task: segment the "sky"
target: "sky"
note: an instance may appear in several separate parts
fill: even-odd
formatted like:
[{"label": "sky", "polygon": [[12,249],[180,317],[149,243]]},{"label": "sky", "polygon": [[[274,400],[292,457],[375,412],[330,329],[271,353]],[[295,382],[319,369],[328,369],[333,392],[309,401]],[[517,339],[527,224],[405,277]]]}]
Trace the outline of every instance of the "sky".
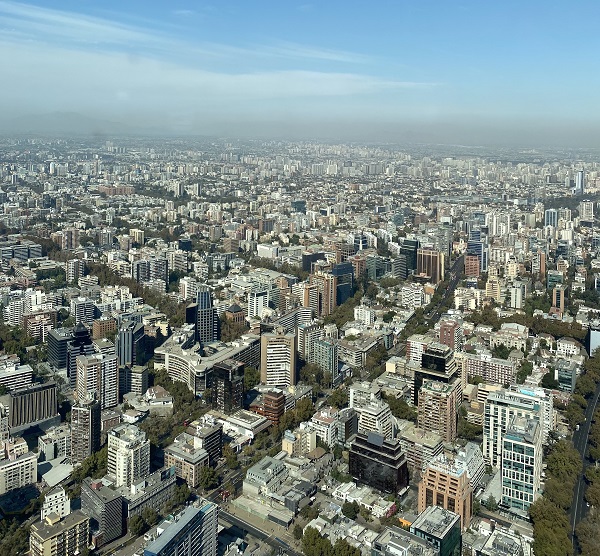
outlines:
[{"label": "sky", "polygon": [[0,55],[2,74],[0,89],[0,131],[63,120],[109,129],[193,134],[386,142],[397,141],[485,144],[525,144],[600,147],[600,32],[600,2],[537,0],[523,2],[396,0],[347,1],[233,0],[219,2],[130,0],[58,0],[24,3],[0,0]]}]

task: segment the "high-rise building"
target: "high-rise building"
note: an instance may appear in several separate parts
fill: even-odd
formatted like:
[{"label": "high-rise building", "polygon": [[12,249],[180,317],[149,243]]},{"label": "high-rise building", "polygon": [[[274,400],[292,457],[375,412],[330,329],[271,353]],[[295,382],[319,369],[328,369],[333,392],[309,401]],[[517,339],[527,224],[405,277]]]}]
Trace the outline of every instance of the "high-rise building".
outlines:
[{"label": "high-rise building", "polygon": [[12,440],[5,441],[0,444],[0,495],[3,495],[10,491],[18,489],[35,483],[37,478],[37,457],[33,452],[29,452],[28,446],[25,440],[21,438],[16,438]]},{"label": "high-rise building", "polygon": [[544,226],[551,226],[556,228],[558,225],[558,211],[555,209],[547,209],[544,213]]},{"label": "high-rise building", "polygon": [[43,520],[49,515],[53,513],[57,515],[61,518],[66,517],[71,511],[70,500],[63,486],[58,485],[45,493],[41,511],[41,520]]},{"label": "high-rise building", "polygon": [[421,514],[428,506],[439,506],[460,515],[462,529],[469,528],[473,509],[473,489],[470,483],[467,468],[460,460],[452,460],[443,455],[439,455],[428,464],[423,473],[423,477],[418,486],[418,510]]},{"label": "high-rise building", "polygon": [[12,434],[23,431],[35,425],[45,428],[54,424],[59,424],[60,418],[58,413],[57,392],[57,386],[55,382],[50,381],[42,384],[37,383],[23,388],[15,389],[9,392],[8,413],[8,417],[9,427]]},{"label": "high-rise building", "polygon": [[281,387],[285,388],[296,384],[296,336],[292,333],[286,333],[281,329],[274,332],[266,333],[261,336],[261,382],[273,386]]},{"label": "high-rise building", "polygon": [[105,409],[116,406],[119,402],[119,375],[116,355],[95,354],[88,356],[78,356],[76,359],[77,375],[76,388],[78,399],[86,399],[91,395],[96,395],[102,409]]},{"label": "high-rise building", "polygon": [[585,175],[584,170],[579,170],[576,175],[575,180],[575,194],[578,195],[584,195],[585,191]]},{"label": "high-rise building", "polygon": [[457,435],[457,408],[462,401],[458,394],[461,390],[459,386],[460,382],[458,378],[448,383],[439,382],[434,380],[425,380],[418,393],[418,424],[424,431],[437,433],[447,442],[453,442]]},{"label": "high-rise building", "polygon": [[534,503],[540,494],[540,489],[543,453],[541,429],[539,419],[523,416],[512,416],[503,438],[501,467],[502,483],[502,497],[500,503],[501,507],[510,513],[514,512],[521,516],[527,516],[530,505]]},{"label": "high-rise building", "polygon": [[317,306],[317,315],[324,317],[330,315],[337,305],[337,277],[327,272],[318,271],[310,275],[309,280],[310,285],[316,286],[318,299]]},{"label": "high-rise building", "polygon": [[360,483],[365,484],[383,492],[396,493],[408,486],[408,467],[405,455],[398,440],[392,439],[386,439],[381,435],[374,433],[364,434],[359,432],[352,441],[349,454],[349,471],[354,480]]},{"label": "high-rise building", "polygon": [[461,556],[462,552],[462,542],[460,516],[437,505],[433,505],[426,508],[411,525],[410,532],[414,534],[436,548],[440,556]]},{"label": "high-rise building", "polygon": [[102,481],[85,477],[81,486],[81,510],[90,517],[90,525],[92,544],[98,548],[122,536],[123,532],[123,498],[118,492],[104,485]]},{"label": "high-rise building", "polygon": [[417,267],[416,271],[417,275],[424,277],[433,284],[437,284],[444,279],[445,268],[444,263],[444,254],[438,251],[429,249],[419,248],[417,251]]},{"label": "high-rise building", "polygon": [[212,378],[213,382],[213,405],[221,411],[229,414],[243,408],[244,386],[244,370],[245,366],[242,362],[229,359],[218,363],[214,365]]},{"label": "high-rise building", "polygon": [[218,545],[218,505],[202,500],[192,506],[188,506],[176,516],[167,521],[162,522],[159,527],[163,532],[144,549],[144,556],[216,556]]},{"label": "high-rise building", "polygon": [[100,449],[101,441],[101,404],[92,397],[86,399],[80,400],[72,407],[71,414],[71,459],[73,464],[80,463],[88,457]]},{"label": "high-rise building", "polygon": [[219,321],[216,309],[213,305],[212,295],[209,287],[205,285],[199,285],[197,293],[197,311],[196,330],[197,340],[202,344],[214,341],[218,339],[218,327]]},{"label": "high-rise building", "polygon": [[48,357],[48,364],[54,369],[59,370],[63,370],[67,368],[67,349],[68,343],[74,339],[73,330],[69,328],[60,328],[58,329],[54,329],[49,332],[47,337]]},{"label": "high-rise building", "polygon": [[89,517],[80,510],[76,510],[61,520],[58,516],[54,515],[47,516],[45,520],[31,525],[30,532],[30,556],[75,556],[82,553],[87,549],[89,540]]},{"label": "high-rise building", "polygon": [[79,259],[71,259],[67,261],[65,266],[66,274],[66,283],[76,283],[80,277],[83,277],[85,272],[85,262],[83,259]]},{"label": "high-rise building", "polygon": [[123,424],[113,429],[108,432],[108,449],[107,474],[113,478],[117,487],[124,486],[128,487],[145,478],[150,474],[150,443],[144,432],[134,425]]},{"label": "high-rise building", "polygon": [[94,318],[94,304],[93,300],[83,297],[79,297],[71,300],[70,309],[70,313],[76,323],[83,323],[84,325],[91,326]]},{"label": "high-rise building", "polygon": [[209,466],[210,459],[207,450],[201,447],[202,442],[196,437],[184,432],[179,435],[175,438],[173,443],[166,447],[164,451],[164,459],[166,467],[175,467],[175,472],[177,477],[184,480],[190,487],[195,488],[200,484],[201,473],[203,468]]},{"label": "high-rise building", "polygon": [[[423,350],[420,355],[420,361],[414,360],[420,364],[420,368],[415,370],[414,375],[412,395],[413,395],[413,404],[418,405],[418,393],[425,380],[432,380],[448,384],[454,380],[458,375],[458,366],[454,355],[454,351],[449,347],[438,342],[429,342],[425,345],[411,345],[410,352],[410,358],[413,359],[413,354],[418,360],[419,346]],[[457,395],[457,399],[462,400],[462,386]],[[407,345],[407,353],[410,351]]]},{"label": "high-rise building", "polygon": [[67,355],[66,359],[67,373],[70,382],[70,386],[74,389],[76,388],[77,370],[76,358],[79,356],[86,356],[94,354],[95,350],[89,331],[85,325],[80,322],[76,324],[73,330],[73,339],[67,343]]},{"label": "high-rise building", "polygon": [[331,384],[335,386],[340,382],[338,351],[338,346],[336,342],[323,339],[316,339],[313,343],[307,359],[308,362],[317,365],[324,373],[328,373],[331,378]]},{"label": "high-rise building", "polygon": [[142,365],[146,363],[146,356],[144,352],[144,324],[131,321],[126,321],[120,327],[115,340],[119,366],[125,366]]},{"label": "high-rise building", "polygon": [[446,345],[456,351],[460,351],[462,348],[464,340],[462,323],[455,319],[443,318],[440,323],[440,343]]},{"label": "high-rise building", "polygon": [[119,396],[121,397],[128,393],[133,393],[138,396],[144,395],[148,389],[149,382],[148,367],[146,366],[135,365],[131,367],[119,367]]},{"label": "high-rise building", "polygon": [[552,395],[546,392],[541,388],[515,386],[510,389],[503,389],[489,394],[484,405],[483,437],[482,452],[485,459],[489,464],[497,468],[501,468],[503,442],[506,431],[514,416],[536,418],[540,421],[542,445],[546,442],[549,432],[554,429],[554,422],[555,418]]}]

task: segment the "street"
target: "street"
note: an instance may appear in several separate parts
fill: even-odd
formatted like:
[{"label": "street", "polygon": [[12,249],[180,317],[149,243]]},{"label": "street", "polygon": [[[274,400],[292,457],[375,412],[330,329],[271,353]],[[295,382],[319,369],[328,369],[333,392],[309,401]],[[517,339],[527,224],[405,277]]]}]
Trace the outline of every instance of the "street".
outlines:
[{"label": "street", "polygon": [[569,513],[571,528],[571,537],[574,548],[576,549],[575,536],[575,530],[577,525],[585,516],[587,508],[584,498],[585,486],[586,485],[584,476],[586,468],[592,464],[586,456],[588,444],[589,434],[593,418],[600,395],[600,383],[597,387],[593,397],[588,403],[585,415],[586,420],[573,435],[573,444],[581,456],[583,464],[583,469],[575,486],[573,501]]}]

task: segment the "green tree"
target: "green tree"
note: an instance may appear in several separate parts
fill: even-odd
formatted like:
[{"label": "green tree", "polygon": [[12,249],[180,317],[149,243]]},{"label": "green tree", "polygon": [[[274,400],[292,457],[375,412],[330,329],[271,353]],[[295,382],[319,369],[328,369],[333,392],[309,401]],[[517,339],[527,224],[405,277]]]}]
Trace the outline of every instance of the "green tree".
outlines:
[{"label": "green tree", "polygon": [[142,512],[142,518],[148,527],[150,528],[158,523],[159,517],[157,512],[153,508],[147,507]]},{"label": "green tree", "polygon": [[303,528],[298,524],[297,523],[294,527],[293,531],[293,535],[296,540],[300,540],[302,538],[303,534]]},{"label": "green tree", "polygon": [[245,367],[244,372],[244,387],[245,391],[249,391],[253,389],[257,385],[260,383],[260,371],[254,367],[248,366],[250,367]]},{"label": "green tree", "polygon": [[199,483],[201,487],[205,490],[211,490],[217,487],[219,483],[218,477],[214,468],[208,466],[204,466],[201,470],[199,478]]},{"label": "green tree", "polygon": [[141,516],[135,515],[129,519],[128,530],[133,537],[138,537],[147,531],[147,525]]},{"label": "green tree", "polygon": [[360,507],[357,502],[345,502],[342,507],[342,512],[344,516],[354,521],[358,515],[360,511]]}]

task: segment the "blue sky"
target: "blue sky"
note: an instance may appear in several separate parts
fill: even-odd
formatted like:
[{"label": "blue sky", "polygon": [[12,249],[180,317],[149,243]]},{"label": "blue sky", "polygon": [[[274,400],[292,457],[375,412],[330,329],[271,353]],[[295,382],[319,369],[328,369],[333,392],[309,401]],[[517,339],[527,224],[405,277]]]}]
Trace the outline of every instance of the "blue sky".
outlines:
[{"label": "blue sky", "polygon": [[402,139],[487,142],[556,137],[556,143],[573,141],[598,146],[598,71],[600,2],[554,1],[500,2],[394,1],[268,1],[252,0],[223,2],[109,1],[82,0],[20,3],[0,0],[0,51],[4,76],[0,97],[4,117],[72,111],[137,127],[144,126],[182,132],[257,135],[289,135],[374,140]]}]

